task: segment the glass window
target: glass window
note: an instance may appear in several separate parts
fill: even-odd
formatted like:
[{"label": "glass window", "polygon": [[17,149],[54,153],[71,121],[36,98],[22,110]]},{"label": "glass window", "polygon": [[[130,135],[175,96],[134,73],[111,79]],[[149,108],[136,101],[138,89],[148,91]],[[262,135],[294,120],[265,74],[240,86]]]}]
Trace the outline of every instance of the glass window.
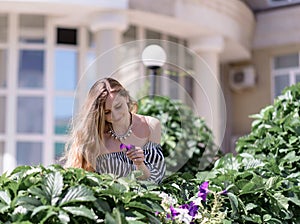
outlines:
[{"label": "glass window", "polygon": [[179,95],[178,97],[178,89],[179,91],[178,87],[179,83],[177,82],[179,82],[178,73],[176,72],[172,72],[169,77],[171,77],[169,78],[175,82],[171,82],[170,89],[170,94],[171,98],[176,99],[178,99]]},{"label": "glass window", "polygon": [[6,98],[2,96],[0,96],[0,133],[4,133],[5,131],[5,127],[6,115],[5,117],[6,113]]},{"label": "glass window", "polygon": [[[189,97],[193,98],[193,79],[191,75],[187,74],[184,76],[185,82],[184,80],[185,86],[185,90],[187,91],[188,95],[187,97]],[[186,100],[188,100],[187,98]]]},{"label": "glass window", "polygon": [[146,39],[161,39],[161,33],[151,30],[146,30]]},{"label": "glass window", "polygon": [[131,25],[124,33],[123,36],[123,42],[128,42],[133,41],[137,39],[136,30],[137,30],[136,27]]},{"label": "glass window", "polygon": [[70,50],[57,49],[55,52],[55,89],[58,90],[65,90],[70,91],[75,90],[77,81],[77,63],[78,65],[77,53],[74,49],[74,51]]},{"label": "glass window", "polygon": [[45,17],[40,15],[20,15],[19,20],[20,18],[20,42],[23,43],[44,43],[45,41]]},{"label": "glass window", "polygon": [[7,52],[6,50],[0,49],[0,88],[6,87],[7,85]]},{"label": "glass window", "polygon": [[20,53],[19,69],[18,82],[20,88],[24,87],[31,88],[41,88],[43,87],[44,73],[44,51],[38,50],[21,50]]},{"label": "glass window", "polygon": [[299,83],[300,81],[300,74],[296,74],[296,83]]},{"label": "glass window", "polygon": [[169,44],[168,47],[168,53],[167,51],[168,58],[168,62],[177,66],[178,66],[180,62],[179,59],[179,45],[177,44],[179,41],[179,39],[175,37],[171,36],[168,36],[168,41],[172,42],[173,43],[175,44]]},{"label": "glass window", "polygon": [[37,165],[42,164],[43,151],[42,147],[42,143],[38,142],[17,142],[17,151],[16,149],[17,157],[17,166],[26,165]]},{"label": "glass window", "polygon": [[275,84],[275,97],[279,96],[280,94],[281,96],[282,91],[285,87],[289,86],[289,75],[287,74],[282,74],[284,75],[279,75],[275,76],[275,80],[274,78]]},{"label": "glass window", "polygon": [[57,44],[78,45],[77,44],[77,31],[76,29],[58,28],[57,29]]},{"label": "glass window", "polygon": [[44,101],[42,97],[18,97],[17,104],[17,132],[20,133],[43,133],[43,129],[44,107]]},{"label": "glass window", "polygon": [[0,142],[0,176],[3,172],[3,165],[4,161],[3,158],[4,160],[4,156],[5,150],[4,149],[5,145],[4,142]]},{"label": "glass window", "polygon": [[8,20],[7,15],[1,15],[0,13],[0,43],[4,43],[7,42],[7,38],[8,24]]},{"label": "glass window", "polygon": [[74,103],[74,99],[71,97],[56,97],[55,100],[55,109],[54,114],[55,118],[55,134],[67,134],[70,121],[70,120],[72,117]]},{"label": "glass window", "polygon": [[88,47],[93,48],[95,48],[96,44],[95,41],[95,37],[94,33],[93,33],[89,31],[88,34]]},{"label": "glass window", "polygon": [[296,53],[294,54],[284,55],[275,57],[274,60],[274,68],[276,69],[289,68],[298,67],[299,65],[299,58],[298,53]]},{"label": "glass window", "polygon": [[56,162],[60,162],[59,160],[63,155],[64,151],[65,143],[56,142],[55,145],[55,160]]}]

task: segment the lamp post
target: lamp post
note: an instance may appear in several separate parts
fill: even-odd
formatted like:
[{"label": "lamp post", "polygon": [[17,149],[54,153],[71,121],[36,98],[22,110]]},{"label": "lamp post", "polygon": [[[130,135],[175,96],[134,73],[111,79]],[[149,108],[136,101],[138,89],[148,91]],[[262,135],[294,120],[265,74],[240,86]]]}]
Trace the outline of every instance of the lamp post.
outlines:
[{"label": "lamp post", "polygon": [[149,69],[151,70],[150,80],[151,78],[150,94],[151,98],[153,98],[156,92],[156,80],[157,70],[162,67],[165,63],[166,59],[166,54],[163,48],[158,45],[153,44],[148,46],[143,50],[142,57],[143,64]]}]

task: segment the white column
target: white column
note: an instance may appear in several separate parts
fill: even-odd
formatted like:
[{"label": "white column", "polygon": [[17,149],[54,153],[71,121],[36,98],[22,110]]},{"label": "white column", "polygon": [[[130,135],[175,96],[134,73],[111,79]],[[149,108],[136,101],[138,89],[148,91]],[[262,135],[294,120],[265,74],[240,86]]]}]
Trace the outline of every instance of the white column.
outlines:
[{"label": "white column", "polygon": [[190,45],[191,49],[195,51],[198,57],[195,61],[195,71],[194,78],[197,82],[194,82],[194,102],[196,106],[196,113],[200,116],[204,118],[208,127],[213,131],[214,139],[215,143],[219,146],[221,146],[223,140],[226,124],[226,109],[225,102],[222,90],[220,83],[219,58],[219,53],[223,50],[224,44],[223,38],[218,36],[212,37],[204,37],[190,40]]},{"label": "white column", "polygon": [[123,31],[127,28],[127,18],[125,14],[118,12],[111,12],[107,13],[101,13],[93,18],[91,23],[90,28],[93,33],[95,37],[96,49],[96,53],[97,59],[95,62],[96,74],[97,72],[95,79],[97,79],[114,75],[114,74],[118,68],[118,52],[114,51],[113,48],[122,43],[122,35]]},{"label": "white column", "polygon": [[3,161],[3,172],[11,171],[15,168],[17,164],[16,151],[16,133],[17,99],[16,91],[17,87],[17,75],[18,56],[19,58],[18,51],[18,38],[19,34],[18,25],[18,14],[10,14],[9,17],[8,41],[9,46],[8,57],[8,83],[7,87],[8,89],[6,115],[6,130],[7,138],[5,146],[5,151]]},{"label": "white column", "polygon": [[45,63],[45,89],[46,93],[44,97],[45,103],[44,101],[45,109],[45,117],[44,119],[45,129],[43,147],[43,165],[47,166],[54,163],[55,151],[55,142],[53,138],[54,128],[54,101],[55,97],[54,90],[54,65],[55,63],[53,59],[55,58],[55,34],[56,36],[55,28],[56,28],[54,23],[52,17],[48,17],[46,21],[46,32],[47,36],[46,40]]}]

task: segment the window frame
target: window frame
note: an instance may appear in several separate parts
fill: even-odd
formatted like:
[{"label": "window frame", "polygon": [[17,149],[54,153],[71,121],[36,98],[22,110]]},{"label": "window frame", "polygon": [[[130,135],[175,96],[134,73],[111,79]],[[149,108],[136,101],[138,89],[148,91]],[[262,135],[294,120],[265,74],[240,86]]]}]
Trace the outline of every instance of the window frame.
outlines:
[{"label": "window frame", "polygon": [[[281,75],[288,75],[289,77],[289,86],[296,84],[296,75],[299,74],[300,74],[300,52],[289,52],[291,53],[277,55],[273,56],[271,63],[271,97],[272,101],[278,96],[275,96],[275,77]],[[275,61],[276,57],[284,56],[288,55],[292,55],[293,54],[298,54],[299,67],[281,68],[275,69]]]}]

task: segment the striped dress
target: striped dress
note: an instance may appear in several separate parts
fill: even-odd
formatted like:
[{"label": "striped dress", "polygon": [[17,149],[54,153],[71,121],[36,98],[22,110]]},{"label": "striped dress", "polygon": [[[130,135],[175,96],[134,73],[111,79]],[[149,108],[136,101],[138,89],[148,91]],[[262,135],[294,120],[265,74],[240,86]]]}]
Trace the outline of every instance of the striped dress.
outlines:
[{"label": "striped dress", "polygon": [[[124,176],[128,176],[132,171],[136,170],[136,168],[132,161],[126,155],[124,151],[116,152],[101,155],[97,158],[96,171],[101,174],[104,173],[110,173],[120,177]],[[166,168],[163,155],[161,146],[159,144],[151,142],[147,142],[142,148],[143,149],[145,158],[144,163],[148,168],[150,172],[150,176],[148,180],[156,183],[160,183],[165,173]]]}]

